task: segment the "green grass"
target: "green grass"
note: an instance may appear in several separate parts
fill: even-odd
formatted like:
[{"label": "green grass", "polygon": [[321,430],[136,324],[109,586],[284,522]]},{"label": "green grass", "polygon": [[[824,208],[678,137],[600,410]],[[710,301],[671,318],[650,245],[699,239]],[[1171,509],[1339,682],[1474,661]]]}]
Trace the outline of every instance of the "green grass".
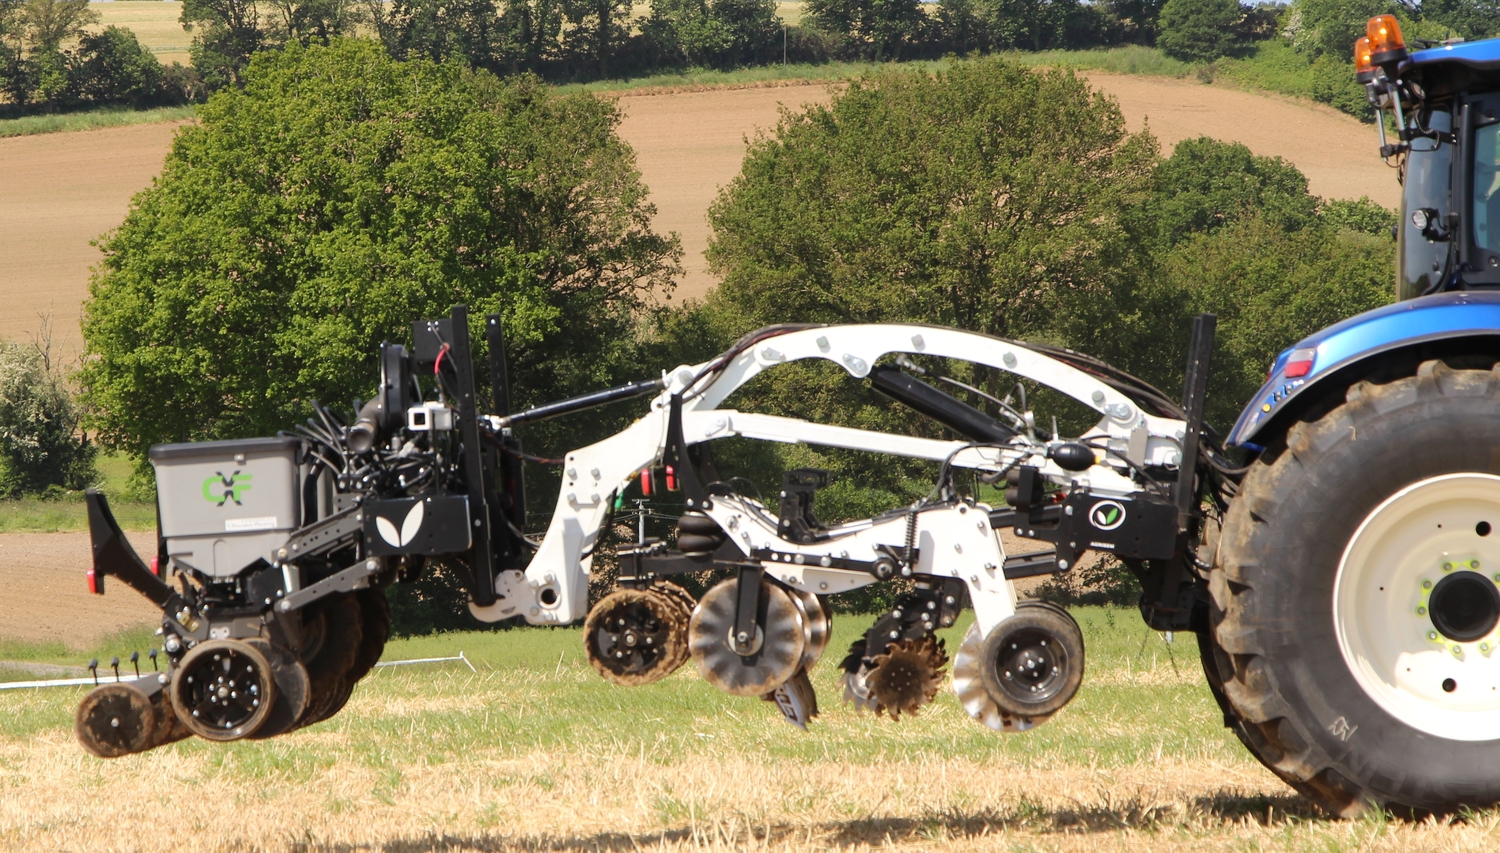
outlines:
[{"label": "green grass", "polygon": [[1257,89],[1311,99],[1314,93],[1315,78],[1311,66],[1305,57],[1297,52],[1284,39],[1274,39],[1254,45],[1243,57],[1221,59],[1214,63],[1212,73],[1216,81],[1222,80],[1249,89]]},{"label": "green grass", "polygon": [[[1178,853],[1193,851],[1493,850],[1500,841],[1500,816],[1490,810],[1455,823],[1400,824],[1378,815],[1356,822],[1329,821],[1260,767],[1225,728],[1201,675],[1191,634],[1168,645],[1129,609],[1076,608],[1088,650],[1088,671],[1076,700],[1043,726],[1024,734],[998,735],[969,720],[946,685],[934,703],[899,721],[855,712],[840,701],[836,663],[872,617],[837,617],[832,644],[813,674],[823,711],[805,733],[788,726],[769,703],[718,693],[690,665],[657,684],[625,689],[603,682],[583,659],[579,629],[520,629],[502,633],[458,633],[390,642],[386,660],[466,654],[479,672],[454,663],[378,669],[357,688],[347,708],[328,721],[270,740],[216,744],[190,738],[144,755],[100,762],[81,753],[71,732],[75,707],[88,688],[0,690],[0,847],[22,849],[138,849],[139,828],[96,804],[136,802],[158,814],[180,814],[201,849],[392,850],[787,850],[872,849]],[[0,654],[53,659],[66,649],[10,644]],[[137,637],[124,636],[88,656],[127,653]],[[941,633],[953,653],[964,625]]]},{"label": "green grass", "polygon": [[[53,499],[25,498],[14,500],[0,500],[0,533],[38,533],[87,531],[88,527],[87,512],[83,497],[80,492]],[[102,454],[96,463],[100,477],[98,486],[109,498],[112,511],[123,529],[130,531],[155,530],[156,518],[154,503],[129,500],[133,464],[127,457],[116,454]]]},{"label": "green grass", "polygon": [[[978,761],[1002,759],[1040,765],[1073,761],[1083,754],[1101,766],[1122,766],[1144,761],[1206,756],[1232,761],[1241,748],[1220,724],[1219,714],[1199,672],[1193,636],[1180,634],[1170,647],[1127,609],[1081,608],[1075,611],[1085,632],[1090,669],[1077,699],[1050,723],[1021,737],[1000,737],[967,719],[949,690],[919,716],[896,723],[854,713],[840,703],[835,667],[847,646],[865,630],[871,617],[839,617],[826,658],[813,672],[825,713],[809,732],[792,738],[769,704],[719,693],[697,676],[691,665],[660,683],[628,690],[600,680],[584,659],[579,630],[530,628],[500,633],[458,633],[393,641],[386,647],[385,660],[449,656],[462,650],[479,672],[454,663],[379,670],[359,688],[371,707],[435,704],[441,707],[403,714],[345,713],[327,724],[351,742],[345,757],[358,761],[443,763],[458,760],[479,746],[513,757],[537,750],[648,749],[653,761],[669,764],[710,748],[808,764],[835,753],[843,762],[880,762],[899,757],[963,755]],[[68,726],[82,687],[0,693],[0,736],[27,737]],[[268,744],[235,744],[227,749],[271,778],[290,779],[333,759],[322,747],[293,737]],[[58,644],[0,644],[0,659],[73,664],[150,647],[151,634],[135,631],[75,653]],[[940,633],[953,653],[967,624]],[[217,754],[224,748],[190,742],[178,748]],[[414,726],[427,734],[418,740],[396,736]]]},{"label": "green grass", "polygon": [[1197,66],[1167,57],[1159,49],[1135,45],[1089,50],[1061,50],[1034,52],[1011,51],[1000,54],[1009,60],[1031,66],[1050,66],[1124,74],[1181,78],[1195,73]]},{"label": "green grass", "polygon": [[0,138],[40,134],[90,130],[103,128],[184,120],[195,118],[197,107],[185,106],[137,110],[121,107],[109,107],[77,112],[6,119],[0,119]]}]

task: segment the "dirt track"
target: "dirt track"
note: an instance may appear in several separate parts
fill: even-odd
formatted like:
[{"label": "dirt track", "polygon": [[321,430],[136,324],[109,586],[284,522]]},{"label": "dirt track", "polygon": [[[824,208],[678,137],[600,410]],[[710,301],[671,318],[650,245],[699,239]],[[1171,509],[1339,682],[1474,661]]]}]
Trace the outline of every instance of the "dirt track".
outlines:
[{"label": "dirt track", "polygon": [[[0,632],[0,636],[34,642],[61,640],[70,647],[86,646],[125,627],[153,622],[160,613],[143,598],[116,581],[107,583],[105,596],[92,596],[87,591],[85,574],[92,563],[88,535],[83,533],[0,534]],[[155,551],[154,536],[149,533],[133,533],[128,535],[137,552],[147,556]]]}]

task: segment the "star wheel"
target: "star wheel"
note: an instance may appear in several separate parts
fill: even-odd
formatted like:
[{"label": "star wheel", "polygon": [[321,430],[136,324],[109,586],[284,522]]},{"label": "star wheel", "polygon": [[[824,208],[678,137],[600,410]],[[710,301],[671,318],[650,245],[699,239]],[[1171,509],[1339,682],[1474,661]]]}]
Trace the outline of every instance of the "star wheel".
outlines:
[{"label": "star wheel", "polygon": [[679,606],[685,623],[691,616],[693,610],[697,604],[697,600],[683,587],[671,581],[660,579],[650,582],[649,591],[665,596]]},{"label": "star wheel", "polygon": [[687,619],[678,601],[661,592],[650,590],[619,589],[602,598],[590,612],[586,620],[583,633],[588,660],[597,672],[608,681],[623,686],[639,686],[661,680],[687,660]]},{"label": "star wheel", "polygon": [[919,709],[934,698],[942,682],[948,658],[943,642],[930,635],[915,639],[894,641],[880,654],[874,657],[865,682],[868,686],[869,700],[877,714],[885,713],[898,720],[902,714],[915,715]]}]

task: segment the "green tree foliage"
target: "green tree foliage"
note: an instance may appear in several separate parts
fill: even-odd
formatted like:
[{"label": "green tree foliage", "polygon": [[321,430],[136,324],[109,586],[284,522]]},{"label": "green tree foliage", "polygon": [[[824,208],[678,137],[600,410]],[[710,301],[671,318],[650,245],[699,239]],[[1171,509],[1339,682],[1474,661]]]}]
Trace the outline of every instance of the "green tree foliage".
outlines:
[{"label": "green tree foliage", "polygon": [[[1129,136],[1116,105],[1067,71],[1027,69],[996,58],[956,66],[936,76],[891,70],[853,83],[829,105],[783,115],[775,133],[752,143],[741,174],[711,207],[710,265],[723,280],[702,311],[723,340],[758,326],[779,322],[930,322],[1001,335],[1072,341],[1090,337],[1083,327],[1112,313],[1106,306],[1130,291],[1135,255],[1127,217],[1148,191],[1156,144],[1149,136]],[[832,364],[796,365],[774,371],[740,392],[744,407],[852,426],[941,435],[940,429],[879,399]],[[828,518],[859,516],[873,507],[898,505],[931,489],[931,466],[851,453],[793,447],[762,449],[773,458],[732,460],[722,470],[753,471],[806,466],[832,469],[840,482],[819,497]]]},{"label": "green tree foliage", "polygon": [[1500,35],[1500,5],[1492,0],[1425,0],[1419,7],[1424,18],[1467,40],[1476,40]]},{"label": "green tree foliage", "polygon": [[494,3],[489,0],[397,0],[390,8],[389,45],[393,55],[400,59],[423,58],[438,61],[459,59],[473,68],[497,70],[501,67],[501,22]]},{"label": "green tree foliage", "polygon": [[[1213,361],[1207,414],[1210,422],[1227,428],[1264,380],[1274,355],[1314,331],[1391,301],[1394,254],[1390,236],[1376,237],[1321,223],[1293,232],[1257,214],[1215,232],[1193,235],[1161,259],[1155,283],[1158,301],[1179,303],[1181,317],[1207,311],[1218,315],[1219,329]],[[1186,334],[1163,328],[1176,353],[1186,352]]]},{"label": "green tree foliage", "polygon": [[140,43],[132,31],[111,25],[101,32],[84,35],[80,42],[79,59],[73,71],[74,87],[78,97],[87,102],[102,104],[121,103],[139,107],[159,101],[166,82],[166,72],[154,55]]},{"label": "green tree foliage", "polygon": [[1167,0],[1160,13],[1157,45],[1170,57],[1191,62],[1209,62],[1227,54],[1234,43],[1235,28],[1242,16],[1238,0]]},{"label": "green tree foliage", "polygon": [[[1200,139],[1181,142],[1170,158],[1158,159],[1150,137],[1128,135],[1114,105],[1065,72],[1029,71],[988,59],[935,77],[893,71],[852,85],[829,106],[784,115],[775,133],[753,143],[742,172],[710,210],[715,231],[708,258],[723,281],[689,329],[716,329],[719,340],[771,322],[932,322],[1006,336],[1063,344],[1101,356],[1177,394],[1192,315],[1204,310],[1219,313],[1221,331],[1211,396],[1210,420],[1226,427],[1259,383],[1276,352],[1327,324],[1388,302],[1394,249],[1385,228],[1395,214],[1365,200],[1323,203],[1309,193],[1305,177],[1284,160],[1255,156],[1242,145]],[[835,367],[797,367],[741,393],[766,409],[856,426],[932,429],[893,414]],[[774,451],[781,465],[812,464],[837,469],[852,485],[837,505],[858,509],[924,492],[919,468],[797,447]]]},{"label": "green tree foliage", "polygon": [[[1328,54],[1340,60],[1352,70],[1352,54],[1355,41],[1366,34],[1366,24],[1369,18],[1381,14],[1397,14],[1400,9],[1393,0],[1297,0],[1289,7],[1284,30],[1295,49],[1312,58]],[[1411,18],[1403,14],[1403,22],[1409,29]]]},{"label": "green tree foliage", "polygon": [[779,56],[783,23],[777,15],[775,0],[651,0],[651,16],[646,25],[647,34],[661,49],[665,63],[724,69],[766,62],[774,55]]},{"label": "green tree foliage", "polygon": [[816,28],[843,40],[842,53],[847,56],[872,60],[895,60],[908,55],[925,39],[927,18],[917,0],[807,0],[804,13]]},{"label": "green tree foliage", "polygon": [[1158,245],[1169,247],[1191,233],[1207,233],[1256,213],[1285,230],[1298,230],[1314,219],[1318,199],[1308,194],[1307,179],[1290,163],[1278,157],[1255,157],[1244,144],[1224,143],[1205,137],[1179,142],[1172,155],[1155,169],[1152,179],[1152,193],[1135,214],[1141,231],[1153,237]]},{"label": "green tree foliage", "polygon": [[184,0],[180,17],[185,30],[194,33],[190,51],[192,63],[211,87],[216,89],[229,85],[239,85],[242,72],[255,52],[268,45],[266,34],[262,28],[259,8],[254,0]]},{"label": "green tree foliage", "polygon": [[1390,238],[1393,229],[1397,223],[1397,213],[1378,204],[1366,196],[1356,200],[1341,199],[1325,201],[1320,210],[1323,220],[1332,227],[1339,228],[1379,237]]},{"label": "green tree foliage", "polygon": [[937,75],[892,70],[852,83],[831,105],[783,115],[775,134],[752,143],[741,173],[709,210],[714,232],[707,257],[723,283],[714,295],[748,326],[776,322],[908,320],[948,324],[999,335],[1061,336],[1077,305],[1101,299],[1126,280],[1132,255],[1125,214],[1147,193],[1156,144],[1150,137],[1128,135],[1116,104],[1067,71],[1029,69],[994,58],[956,66]]},{"label": "green tree foliage", "polygon": [[51,365],[45,348],[0,340],[0,496],[11,498],[31,494],[48,494],[60,489],[75,490],[89,486],[97,476],[94,464],[96,448],[87,441],[80,430],[80,414],[59,372]]},{"label": "green tree foliage", "polygon": [[113,26],[96,33],[85,28],[99,18],[86,4],[67,0],[0,0],[0,88],[9,102],[3,112],[13,114],[115,104],[139,107],[196,100],[202,92],[197,75],[177,64],[168,70],[127,30]]},{"label": "green tree foliage", "polygon": [[486,311],[503,314],[521,406],[640,373],[630,356],[631,329],[646,289],[669,287],[679,249],[648,226],[652,211],[629,149],[613,132],[620,118],[612,103],[589,95],[558,96],[531,77],[509,81],[425,61],[395,62],[372,42],[337,41],[330,47],[291,48],[254,57],[242,90],[221,91],[202,109],[200,124],[181,131],[155,185],[137,196],[123,226],[104,243],[105,257],[92,282],[83,325],[87,357],[81,376],[103,440],[140,458],[152,443],[271,434],[305,418],[312,397],[341,407],[373,391],[378,343],[408,339],[412,319],[445,315],[453,303],[467,302],[477,323]]}]

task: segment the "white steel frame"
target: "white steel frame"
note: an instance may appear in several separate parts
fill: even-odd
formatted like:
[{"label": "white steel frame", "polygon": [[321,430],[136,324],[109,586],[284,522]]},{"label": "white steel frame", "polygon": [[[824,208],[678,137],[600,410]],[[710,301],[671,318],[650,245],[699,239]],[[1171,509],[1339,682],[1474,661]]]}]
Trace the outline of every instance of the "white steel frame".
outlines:
[{"label": "white steel frame", "polygon": [[[756,343],[713,374],[700,376],[709,363],[679,367],[662,375],[666,387],[652,402],[648,413],[615,436],[566,454],[563,482],[553,517],[541,545],[525,572],[504,572],[497,582],[498,601],[487,607],[470,606],[476,618],[492,622],[520,615],[533,624],[563,624],[585,616],[591,556],[614,497],[640,469],[660,463],[666,443],[670,399],[687,391],[682,408],[684,441],[690,445],[732,436],[860,450],[937,461],[949,459],[954,467],[995,470],[1018,461],[1038,467],[1047,478],[1103,495],[1127,497],[1140,491],[1122,457],[1138,465],[1177,466],[1185,421],[1148,415],[1110,385],[1054,358],[1013,342],[955,329],[917,325],[869,324],[816,327],[777,334]],[[1063,470],[1046,458],[1046,444],[1021,435],[1002,448],[876,432],[717,408],[728,396],[767,368],[815,357],[835,362],[856,379],[863,379],[883,356],[900,353],[953,358],[987,366],[1051,387],[1099,413],[1101,419],[1080,437],[1109,448],[1090,469],[1077,473]],[[804,546],[779,537],[774,512],[746,496],[715,497],[708,512],[748,557],[753,549],[771,549],[779,559],[764,564],[768,573],[788,585],[821,594],[850,590],[874,581],[870,573],[824,566],[833,559],[874,560],[880,546],[904,548],[910,530],[919,558],[916,573],[959,578],[966,583],[983,632],[1015,611],[1015,592],[1003,575],[1004,551],[998,533],[989,526],[988,506],[943,506],[835,527],[827,540]]]}]

